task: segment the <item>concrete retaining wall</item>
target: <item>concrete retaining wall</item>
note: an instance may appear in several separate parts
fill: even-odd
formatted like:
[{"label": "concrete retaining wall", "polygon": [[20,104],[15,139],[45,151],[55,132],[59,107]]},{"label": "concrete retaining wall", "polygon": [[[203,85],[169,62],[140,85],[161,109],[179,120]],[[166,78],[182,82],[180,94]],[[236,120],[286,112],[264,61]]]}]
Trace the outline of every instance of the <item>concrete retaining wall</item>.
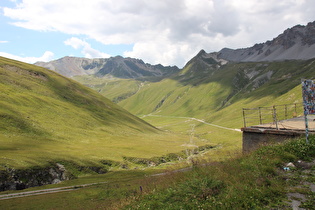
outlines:
[{"label": "concrete retaining wall", "polygon": [[282,130],[270,129],[259,127],[249,127],[245,128],[242,128],[243,134],[243,152],[246,153],[254,150],[258,148],[259,146],[268,144],[272,143],[281,142],[285,140],[300,137],[304,135],[305,137],[305,131],[301,130]]}]

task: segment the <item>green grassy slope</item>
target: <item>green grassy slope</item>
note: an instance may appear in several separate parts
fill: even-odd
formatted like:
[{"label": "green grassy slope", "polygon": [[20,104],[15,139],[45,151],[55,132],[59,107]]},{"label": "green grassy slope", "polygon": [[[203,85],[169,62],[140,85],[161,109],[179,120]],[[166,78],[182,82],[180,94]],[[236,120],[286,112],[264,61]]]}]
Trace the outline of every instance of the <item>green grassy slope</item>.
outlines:
[{"label": "green grassy slope", "polygon": [[93,75],[85,76],[87,75],[84,76],[75,76],[74,79],[82,84],[83,84],[95,90],[101,94],[107,96],[105,97],[109,99],[115,103],[117,103],[137,93],[145,83],[137,80],[131,79],[122,79],[111,77],[110,78],[106,77],[97,77]]},{"label": "green grassy slope", "polygon": [[74,81],[46,69],[12,60],[0,57],[0,156],[0,165],[19,167],[44,164],[49,161],[62,160],[71,160],[86,164],[90,161],[110,160],[123,161],[122,156],[145,157],[160,156],[167,153],[180,151],[185,149],[182,145],[187,141],[187,137],[162,132],[139,118],[134,116],[94,91]]}]

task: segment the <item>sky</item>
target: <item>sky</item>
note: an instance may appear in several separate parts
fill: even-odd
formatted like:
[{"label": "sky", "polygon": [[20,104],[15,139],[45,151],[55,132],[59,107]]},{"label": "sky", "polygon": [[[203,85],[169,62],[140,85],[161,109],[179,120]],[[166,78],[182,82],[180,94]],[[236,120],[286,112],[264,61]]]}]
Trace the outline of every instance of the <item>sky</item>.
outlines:
[{"label": "sky", "polygon": [[262,43],[276,37],[285,30],[299,24],[304,25],[315,20],[315,0],[309,0],[0,0],[0,56],[6,57],[30,63],[38,61],[46,61],[55,60],[65,56],[71,56],[91,58],[105,58],[117,56],[129,57],[142,59],[146,63],[168,65],[182,67],[203,48],[207,52],[216,52],[226,47],[234,49],[250,47],[257,43]]}]

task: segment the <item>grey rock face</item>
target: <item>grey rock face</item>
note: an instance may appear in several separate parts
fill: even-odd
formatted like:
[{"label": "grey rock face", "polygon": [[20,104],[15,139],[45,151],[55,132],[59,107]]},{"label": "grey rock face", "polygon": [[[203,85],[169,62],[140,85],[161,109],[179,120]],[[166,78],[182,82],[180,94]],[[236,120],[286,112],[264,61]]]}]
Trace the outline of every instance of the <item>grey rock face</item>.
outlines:
[{"label": "grey rock face", "polygon": [[55,165],[50,167],[40,168],[40,167],[25,169],[16,169],[8,168],[4,171],[0,171],[0,191],[11,190],[20,190],[25,189],[31,187],[58,183],[61,181],[70,179],[72,176],[68,173],[63,165],[58,163]]}]

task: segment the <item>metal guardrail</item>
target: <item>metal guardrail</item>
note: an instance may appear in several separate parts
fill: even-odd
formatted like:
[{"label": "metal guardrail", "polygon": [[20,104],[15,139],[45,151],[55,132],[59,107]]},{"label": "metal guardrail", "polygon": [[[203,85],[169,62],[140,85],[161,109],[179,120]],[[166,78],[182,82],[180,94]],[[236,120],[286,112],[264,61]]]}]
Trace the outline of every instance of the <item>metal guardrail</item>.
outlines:
[{"label": "metal guardrail", "polygon": [[303,115],[303,104],[301,103],[295,103],[293,104],[276,105],[269,107],[247,108],[243,108],[243,113],[244,127],[247,127],[255,125],[260,125],[268,123],[272,123],[276,125],[276,129],[278,129],[278,123],[279,121],[288,119]]}]

